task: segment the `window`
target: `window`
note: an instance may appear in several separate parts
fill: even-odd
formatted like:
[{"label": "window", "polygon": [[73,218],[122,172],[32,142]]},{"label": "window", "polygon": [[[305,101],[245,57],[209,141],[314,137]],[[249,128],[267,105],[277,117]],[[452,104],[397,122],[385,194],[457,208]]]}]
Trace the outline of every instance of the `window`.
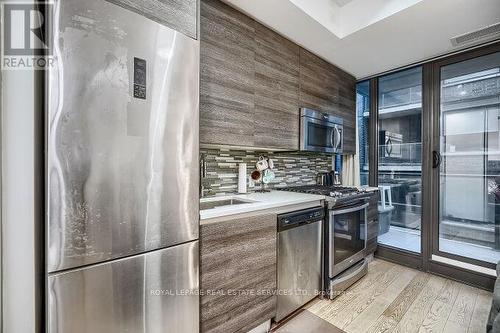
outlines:
[{"label": "window", "polygon": [[357,84],[356,89],[356,107],[357,117],[358,135],[359,149],[358,154],[359,158],[360,178],[360,185],[369,185],[369,139],[368,134],[370,114],[369,109],[370,105],[369,90],[369,81],[364,81]]},{"label": "window", "polygon": [[378,90],[379,134],[378,159],[378,183],[381,194],[381,199],[379,207],[379,220],[380,226],[379,243],[413,252],[420,253],[421,241],[421,209],[422,205],[421,180],[422,170],[421,166],[422,120],[422,66],[379,77]]},{"label": "window", "polygon": [[496,264],[500,259],[500,106],[500,52],[488,55],[441,67],[441,85],[440,136],[442,161],[440,171],[440,206],[439,251]]}]

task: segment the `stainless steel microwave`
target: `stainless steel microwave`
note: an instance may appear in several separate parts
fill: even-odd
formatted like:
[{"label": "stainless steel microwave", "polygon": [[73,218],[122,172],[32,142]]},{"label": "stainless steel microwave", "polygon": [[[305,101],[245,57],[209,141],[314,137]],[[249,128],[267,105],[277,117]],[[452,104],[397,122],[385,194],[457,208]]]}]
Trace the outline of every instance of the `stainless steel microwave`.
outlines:
[{"label": "stainless steel microwave", "polygon": [[300,108],[300,151],[308,151],[332,153],[343,153],[343,143],[344,139],[343,130],[343,119],[329,114],[306,108]]}]

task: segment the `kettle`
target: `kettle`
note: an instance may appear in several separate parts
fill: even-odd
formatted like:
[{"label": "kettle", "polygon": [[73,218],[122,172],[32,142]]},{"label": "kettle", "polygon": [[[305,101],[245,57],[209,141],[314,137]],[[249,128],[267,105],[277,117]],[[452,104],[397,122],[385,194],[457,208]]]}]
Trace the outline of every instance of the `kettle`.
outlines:
[{"label": "kettle", "polygon": [[330,172],[333,174],[333,185],[340,185],[342,184],[342,180],[340,175],[338,171],[334,171]]},{"label": "kettle", "polygon": [[318,173],[316,177],[316,181],[317,185],[328,186],[332,186],[333,184],[333,177],[332,172],[320,172],[322,173]]},{"label": "kettle", "polygon": [[316,181],[317,185],[328,186],[340,185],[341,181],[340,176],[338,171],[331,171],[329,172],[324,172],[318,173],[316,177]]}]

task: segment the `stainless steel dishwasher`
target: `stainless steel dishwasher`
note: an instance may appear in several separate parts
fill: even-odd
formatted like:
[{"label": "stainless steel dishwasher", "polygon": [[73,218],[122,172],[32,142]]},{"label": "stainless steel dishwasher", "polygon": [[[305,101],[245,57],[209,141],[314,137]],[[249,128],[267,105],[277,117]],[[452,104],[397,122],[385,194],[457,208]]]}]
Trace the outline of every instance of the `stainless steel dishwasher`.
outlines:
[{"label": "stainless steel dishwasher", "polygon": [[278,289],[276,322],[278,322],[299,308],[318,295],[321,290],[322,274],[322,231],[324,216],[324,207],[318,207],[289,213],[278,216],[278,268],[277,285]]}]

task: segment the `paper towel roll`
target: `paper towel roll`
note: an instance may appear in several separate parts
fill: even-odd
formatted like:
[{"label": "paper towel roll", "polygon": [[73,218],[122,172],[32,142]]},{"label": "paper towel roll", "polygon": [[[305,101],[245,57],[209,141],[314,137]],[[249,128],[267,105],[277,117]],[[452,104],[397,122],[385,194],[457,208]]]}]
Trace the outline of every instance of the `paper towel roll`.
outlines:
[{"label": "paper towel roll", "polygon": [[239,164],[238,183],[238,193],[247,193],[247,164],[245,163],[241,163]]}]

